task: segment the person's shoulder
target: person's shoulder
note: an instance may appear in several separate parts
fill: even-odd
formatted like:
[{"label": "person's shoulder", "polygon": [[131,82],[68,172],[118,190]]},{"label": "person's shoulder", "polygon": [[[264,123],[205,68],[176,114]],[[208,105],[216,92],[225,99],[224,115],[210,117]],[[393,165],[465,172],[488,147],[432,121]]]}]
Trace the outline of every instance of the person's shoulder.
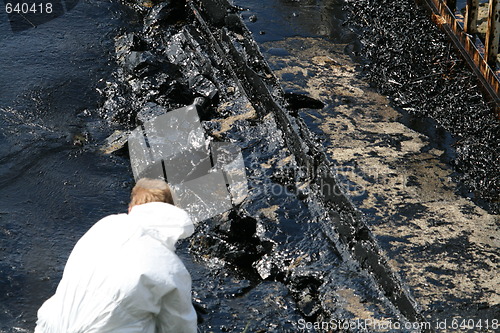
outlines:
[{"label": "person's shoulder", "polygon": [[128,215],[125,213],[120,213],[116,214],[112,214],[104,217],[95,223],[94,226],[99,225],[104,225],[122,222],[123,221],[127,219]]},{"label": "person's shoulder", "polygon": [[128,218],[126,213],[122,213],[118,214],[109,215],[103,218],[98,221],[87,231],[86,235],[92,234],[97,232],[99,233],[118,228],[123,227]]},{"label": "person's shoulder", "polygon": [[171,218],[183,221],[187,221],[185,222],[191,224],[192,222],[189,215],[187,211],[177,206],[166,203],[160,203],[159,207],[165,211]]},{"label": "person's shoulder", "polygon": [[92,251],[96,251],[106,244],[109,244],[110,236],[116,234],[115,230],[120,230],[120,221],[122,225],[124,225],[123,221],[126,217],[126,214],[113,214],[115,215],[110,215],[103,218],[94,224],[77,242],[72,251],[71,257],[77,257],[81,260],[88,257],[88,253]]}]

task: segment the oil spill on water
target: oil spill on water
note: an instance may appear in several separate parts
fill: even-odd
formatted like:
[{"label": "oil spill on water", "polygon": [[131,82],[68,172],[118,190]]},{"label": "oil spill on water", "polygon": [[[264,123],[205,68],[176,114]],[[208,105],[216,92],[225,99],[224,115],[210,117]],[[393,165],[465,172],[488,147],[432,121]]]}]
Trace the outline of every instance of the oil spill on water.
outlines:
[{"label": "oil spill on water", "polygon": [[[317,226],[320,213],[304,208],[306,193],[296,193],[297,184],[281,171],[288,164],[293,171],[293,160],[284,145],[271,116],[261,125],[255,121],[256,112],[252,108],[240,109],[249,103],[239,92],[234,82],[219,86],[219,96],[210,96],[213,86],[207,81],[176,81],[178,86],[170,86],[166,77],[160,75],[155,82],[147,80],[159,73],[157,65],[176,68],[154,56],[159,49],[157,25],[166,12],[158,11],[149,16],[145,26],[152,28],[137,45],[122,34],[121,46],[132,45],[133,62],[121,63],[112,81],[107,74],[113,69],[106,61],[115,26],[98,23],[106,32],[102,48],[96,48],[91,41],[80,43],[93,51],[88,55],[73,44],[66,44],[69,54],[51,52],[40,72],[26,71],[19,76],[20,81],[2,94],[2,179],[1,238],[2,242],[0,328],[2,332],[32,331],[36,318],[36,311],[43,301],[52,295],[59,280],[67,257],[76,240],[98,219],[108,214],[125,211],[132,180],[129,161],[123,154],[105,155],[99,154],[99,145],[113,129],[132,127],[137,118],[129,109],[139,109],[152,100],[171,107],[186,100],[154,99],[154,91],[172,97],[179,88],[198,87],[195,93],[212,99],[207,107],[207,129],[214,129],[213,138],[233,139],[242,145],[253,191],[247,205],[242,207],[237,220],[246,215],[250,232],[256,233],[246,242],[240,242],[226,216],[202,225],[193,240],[182,243],[178,249],[193,277],[195,296],[208,311],[201,331],[296,331],[298,319],[328,318],[353,318],[367,312],[380,319],[388,315],[400,321],[398,312],[379,291],[369,275],[360,270],[356,262],[345,260],[346,255],[324,242]],[[105,94],[104,106],[96,118],[94,85]],[[56,19],[42,27],[59,31],[55,35],[65,42],[67,26],[58,28]],[[70,14],[92,13],[91,8],[76,6]],[[103,66],[93,73],[92,59],[103,59]],[[35,57],[24,53],[22,64],[26,65]],[[102,75],[110,83],[104,87],[96,82]],[[70,62],[62,64],[54,72],[55,59]],[[40,28],[36,31],[48,31],[47,40],[52,41],[54,32]],[[25,31],[20,38],[27,41],[32,31]],[[128,33],[142,29],[132,24]],[[155,104],[143,109],[157,112]],[[122,80],[132,72],[135,80]],[[133,14],[130,21],[138,20]],[[92,81],[90,87],[84,81]],[[75,71],[73,65],[82,71]],[[5,77],[19,77],[14,74]]]},{"label": "oil spill on water", "polygon": [[33,330],[38,307],[55,291],[68,255],[78,238],[96,221],[106,215],[126,210],[132,180],[129,161],[117,156],[103,156],[97,153],[98,144],[112,131],[109,125],[95,116],[100,97],[95,88],[100,86],[99,80],[107,78],[113,70],[113,38],[120,27],[133,21],[126,9],[116,2],[91,0],[80,3],[64,15],[37,27],[19,32],[12,32],[6,14],[0,13],[0,71],[0,196],[2,200],[0,207],[0,332],[29,332]]},{"label": "oil spill on water", "polygon": [[[310,189],[287,146],[273,116],[269,115],[261,119],[228,73],[219,67],[220,59],[206,64],[199,57],[210,51],[196,44],[197,27],[189,27],[177,36],[185,21],[159,30],[171,9],[165,5],[152,12],[139,8],[145,17],[144,26],[139,14],[139,26],[121,34],[117,42],[119,67],[103,91],[105,104],[99,112],[106,122],[82,111],[75,132],[89,132],[90,141],[69,131],[45,131],[45,121],[32,123],[15,141],[16,126],[12,126],[11,140],[22,160],[34,164],[18,174],[12,173],[15,181],[2,188],[10,204],[2,208],[2,250],[7,264],[2,264],[2,288],[6,290],[1,329],[7,332],[32,329],[37,306],[53,293],[70,249],[79,236],[100,217],[125,207],[132,180],[127,158],[121,154],[105,155],[97,154],[97,145],[112,128],[124,129],[135,126],[142,116],[135,113],[143,108],[152,114],[199,97],[205,97],[204,126],[215,140],[231,140],[239,145],[243,152],[251,191],[250,196],[234,213],[207,221],[199,226],[194,237],[181,243],[178,250],[193,278],[193,290],[197,301],[208,310],[200,330],[208,332],[241,332],[245,331],[296,332],[298,320],[316,320],[370,318],[405,322],[400,312],[381,291],[370,275],[358,265],[335,238],[330,219]],[[308,57],[318,66],[345,75],[347,89],[340,84],[329,88],[329,92],[317,88],[302,64],[293,71],[283,72],[285,78],[306,86],[287,86],[293,92],[308,91],[312,97],[341,109],[331,111],[340,118],[323,120],[319,110],[298,110],[320,137],[334,144],[336,129],[354,129],[364,114],[362,107],[343,115],[342,109],[356,101],[367,86],[352,86],[352,76],[357,69],[344,60],[345,50],[356,50],[356,41],[338,50],[330,45],[326,48],[340,56],[335,60],[328,55]],[[405,161],[397,158],[390,165],[378,164],[384,174],[369,168],[376,159],[357,162],[349,156],[365,156],[360,147],[340,147],[346,151],[332,151],[332,156],[341,165],[350,163],[364,174],[358,179],[352,179],[349,168],[338,172],[351,184],[362,184],[366,178],[375,188],[381,180],[397,187],[428,183],[417,175],[401,176],[397,166]],[[368,124],[360,138],[352,137],[351,141],[366,147],[367,138],[371,147],[367,156],[375,156],[393,146],[404,152],[425,147],[427,143],[413,132],[378,139],[372,128],[389,130],[394,125]],[[291,22],[301,35],[299,19],[313,16],[320,7],[311,2],[303,7],[292,1],[265,3],[282,9],[287,18],[278,22]],[[360,205],[377,212],[391,200],[381,191],[372,196],[368,191],[355,197]],[[410,202],[408,207],[416,220],[408,224],[424,229],[428,220],[418,221],[422,211],[435,204],[431,200],[422,205]],[[343,22],[333,11],[321,14],[323,31],[339,35],[332,22]],[[418,233],[409,236],[405,230],[382,240],[387,244],[411,241]],[[161,58],[165,53],[187,56],[188,69]],[[272,45],[269,53],[278,57],[294,55],[287,45]],[[440,277],[426,275],[422,283],[451,286],[459,284],[452,281],[442,281]],[[255,34],[257,38],[268,38],[282,33],[282,29],[262,29]],[[167,66],[167,73],[181,74],[174,86],[158,69]],[[391,109],[380,107],[375,117],[397,118]],[[456,231],[451,238],[466,244],[475,238]],[[446,275],[455,267],[442,269],[426,265],[428,273]],[[185,46],[176,52],[165,41],[165,34]],[[456,250],[438,238],[435,252]],[[14,162],[11,154],[1,164],[15,163],[15,169],[29,163]],[[477,214],[477,209],[463,202],[461,211]],[[307,45],[308,39],[294,38],[286,42]],[[407,276],[422,274],[418,267],[412,266]],[[239,223],[245,223],[245,236],[236,232]],[[326,2],[328,11],[339,7],[335,1]],[[3,108],[3,113],[21,117],[19,112]],[[17,221],[24,221],[28,215],[28,228],[20,228]],[[391,253],[405,253],[405,248],[395,246]],[[186,96],[174,93],[187,87],[190,93]],[[426,249],[424,242],[413,250],[419,259],[418,249]],[[259,13],[253,23],[267,22]],[[360,106],[370,106],[373,101],[361,100]],[[201,72],[206,79],[190,80]],[[435,158],[436,150],[431,148],[428,158]],[[35,191],[17,193],[24,186]],[[436,173],[446,179],[446,173],[437,168]],[[49,144],[36,146],[40,137]],[[423,288],[424,294],[441,290]],[[358,239],[362,243],[366,235],[360,232]],[[322,34],[316,30],[303,36]],[[117,204],[109,208],[110,197]],[[83,143],[83,147],[73,146],[76,141]],[[382,228],[382,235],[393,235]],[[313,19],[306,25],[314,29]],[[37,222],[43,221],[43,230]],[[495,308],[486,306],[486,312]]]}]

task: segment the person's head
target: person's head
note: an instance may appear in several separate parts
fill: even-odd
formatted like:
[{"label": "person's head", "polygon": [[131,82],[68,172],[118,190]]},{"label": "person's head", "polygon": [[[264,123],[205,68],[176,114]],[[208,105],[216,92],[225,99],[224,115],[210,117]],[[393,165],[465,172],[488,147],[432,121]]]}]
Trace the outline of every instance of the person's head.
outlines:
[{"label": "person's head", "polygon": [[168,203],[173,205],[174,204],[171,192],[169,186],[164,180],[156,179],[143,178],[138,180],[131,193],[131,200],[129,206],[129,211],[134,206],[152,202],[163,202]]}]

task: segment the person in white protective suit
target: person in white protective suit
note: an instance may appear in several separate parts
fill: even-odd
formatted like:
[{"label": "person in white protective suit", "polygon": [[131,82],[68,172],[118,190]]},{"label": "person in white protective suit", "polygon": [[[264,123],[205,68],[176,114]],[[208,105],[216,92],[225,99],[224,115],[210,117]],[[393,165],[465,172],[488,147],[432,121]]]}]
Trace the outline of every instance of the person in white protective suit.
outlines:
[{"label": "person in white protective suit", "polygon": [[197,314],[192,304],[191,293],[191,278],[186,268],[174,252],[177,240],[191,235],[194,231],[193,223],[185,211],[174,206],[168,185],[162,180],[140,179],[133,190],[128,214],[110,215],[97,222],[76,244],[67,262],[62,277],[55,294],[42,305],[38,312],[38,319],[35,333],[103,333],[108,332],[131,333],[192,333],[197,331]]}]

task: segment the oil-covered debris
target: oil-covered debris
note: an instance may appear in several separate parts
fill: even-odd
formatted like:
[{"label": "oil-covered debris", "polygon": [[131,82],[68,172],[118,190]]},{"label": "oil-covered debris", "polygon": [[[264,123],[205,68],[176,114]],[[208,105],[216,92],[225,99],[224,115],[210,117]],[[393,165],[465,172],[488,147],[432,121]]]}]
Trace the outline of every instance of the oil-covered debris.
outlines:
[{"label": "oil-covered debris", "polygon": [[116,37],[115,45],[116,51],[116,59],[121,69],[115,73],[115,80],[109,82],[103,91],[106,99],[101,111],[102,116],[113,122],[132,127],[145,121],[148,117],[156,115],[167,110],[190,104],[197,98],[204,98],[208,104],[218,97],[218,89],[210,77],[214,70],[211,63],[203,53],[201,47],[202,41],[193,27],[184,24],[187,17],[185,6],[180,6],[178,1],[158,1],[149,6],[144,7],[142,2],[133,2],[133,6],[142,14],[144,23],[142,31],[134,32],[128,32]]},{"label": "oil-covered debris", "polygon": [[293,93],[288,91],[284,96],[288,105],[288,109],[291,110],[296,111],[302,108],[317,109],[321,109],[324,107],[324,103],[318,100],[304,94]]},{"label": "oil-covered debris", "polygon": [[[286,145],[294,145],[304,160],[313,160],[312,151],[297,134],[291,139],[286,135],[298,129],[297,125],[288,126],[284,114],[272,115],[269,110],[270,103],[279,108],[270,93],[280,97],[280,105],[286,104],[282,91],[237,14],[239,10],[226,2],[206,0],[200,4],[225,46],[228,57],[224,56],[199,24],[201,18],[193,19],[194,12],[183,10],[183,17],[169,15],[169,2],[133,2],[132,6],[143,18],[142,31],[127,31],[116,39],[116,55],[119,66],[114,79],[103,92],[105,100],[102,110],[103,117],[125,128],[137,125],[179,106],[193,103],[202,107],[202,126],[213,141],[224,140],[237,144],[242,149],[250,191],[247,198],[230,212],[200,223],[195,234],[178,248],[193,276],[193,292],[208,313],[200,327],[204,331],[244,331],[297,332],[298,320],[327,322],[331,319],[348,320],[363,317],[381,320],[388,319],[404,323],[406,319],[379,287],[371,275],[360,267],[359,263],[349,257],[347,250],[337,238],[324,236],[325,230],[333,234],[333,223],[305,179],[305,172],[299,168]],[[293,96],[287,103],[296,108],[322,106],[321,102],[304,96]],[[108,151],[120,151],[126,130],[115,134],[107,143]]]},{"label": "oil-covered debris", "polygon": [[486,201],[486,207],[493,212],[500,212],[500,174],[497,169],[500,164],[500,123],[481,94],[479,82],[467,65],[459,56],[446,36],[431,20],[427,12],[413,1],[391,1],[347,0],[347,8],[351,11],[350,23],[358,27],[361,31],[363,47],[362,54],[368,61],[365,72],[368,79],[384,94],[391,96],[395,105],[413,114],[434,119],[437,123],[455,136],[457,157],[452,162],[459,173],[457,177],[467,187],[466,195],[481,202]]}]

